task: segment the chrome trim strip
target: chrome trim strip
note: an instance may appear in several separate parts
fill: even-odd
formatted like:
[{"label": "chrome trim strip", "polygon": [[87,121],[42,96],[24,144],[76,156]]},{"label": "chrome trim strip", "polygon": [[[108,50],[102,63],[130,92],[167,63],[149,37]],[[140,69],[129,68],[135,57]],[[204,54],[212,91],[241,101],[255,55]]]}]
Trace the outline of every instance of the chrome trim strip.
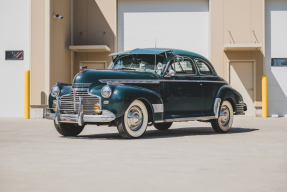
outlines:
[{"label": "chrome trim strip", "polygon": [[154,113],[160,113],[164,112],[163,104],[152,104],[154,111]]},{"label": "chrome trim strip", "polygon": [[106,83],[112,85],[122,85],[123,83],[134,84],[159,84],[161,82],[195,82],[206,83],[204,82],[213,83],[227,83],[224,81],[220,81],[202,80],[164,80],[166,79],[157,80],[149,79],[151,80],[137,79],[100,79],[99,81],[102,83]]},{"label": "chrome trim strip", "polygon": [[225,81],[215,81],[201,80],[158,80],[161,82],[193,82],[206,83],[204,82],[213,83],[225,83]]},{"label": "chrome trim strip", "polygon": [[73,83],[72,86],[74,88],[89,88],[89,86],[93,83]]},{"label": "chrome trim strip", "polygon": [[83,109],[82,101],[83,97],[81,96],[80,95],[79,100],[78,115],[78,125],[81,126],[83,125],[83,113],[82,109]]},{"label": "chrome trim strip", "polygon": [[216,98],[214,104],[214,109],[213,107],[214,113],[216,118],[219,118],[219,111],[221,100],[221,98]]},{"label": "chrome trim strip", "polygon": [[118,84],[126,83],[135,84],[133,83],[146,84],[159,84],[159,80],[149,79],[100,79],[99,81],[102,83]]},{"label": "chrome trim strip", "polygon": [[60,113],[59,112],[59,98],[61,97],[57,96],[56,99],[56,105],[55,118],[55,124],[58,125],[59,123],[59,118],[58,118]]},{"label": "chrome trim strip", "polygon": [[188,121],[203,120],[217,119],[216,118],[215,116],[201,116],[199,117],[193,117],[177,118],[170,119],[158,120],[154,122],[156,123],[171,122],[175,122]]}]

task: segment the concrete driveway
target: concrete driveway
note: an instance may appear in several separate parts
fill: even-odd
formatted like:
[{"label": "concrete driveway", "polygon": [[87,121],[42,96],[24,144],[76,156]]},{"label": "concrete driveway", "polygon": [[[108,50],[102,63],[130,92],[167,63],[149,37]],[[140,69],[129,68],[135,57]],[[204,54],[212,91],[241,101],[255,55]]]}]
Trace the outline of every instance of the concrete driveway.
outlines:
[{"label": "concrete driveway", "polygon": [[287,191],[287,118],[243,118],[239,117],[234,120],[234,128],[227,134],[218,134],[214,133],[209,123],[192,122],[184,123],[174,123],[171,129],[167,131],[158,131],[153,127],[149,127],[145,135],[139,139],[127,140],[120,137],[115,127],[95,126],[87,126],[81,134],[76,138],[60,136],[56,131],[52,121],[46,120],[0,119],[0,191],[70,191],[172,191],[261,191]]}]

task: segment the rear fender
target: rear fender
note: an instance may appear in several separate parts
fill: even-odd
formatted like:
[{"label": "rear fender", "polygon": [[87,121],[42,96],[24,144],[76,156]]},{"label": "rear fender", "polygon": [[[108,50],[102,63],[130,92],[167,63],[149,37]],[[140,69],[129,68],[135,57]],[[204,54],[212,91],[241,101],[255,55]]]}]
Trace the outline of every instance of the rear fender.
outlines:
[{"label": "rear fender", "polygon": [[234,111],[236,111],[236,104],[239,104],[242,100],[243,102],[243,99],[240,93],[238,92],[230,86],[228,85],[223,85],[223,87],[222,85],[218,91],[216,98],[220,98],[221,100],[221,104],[219,105],[221,105],[223,101],[227,100],[230,101],[233,107]]}]

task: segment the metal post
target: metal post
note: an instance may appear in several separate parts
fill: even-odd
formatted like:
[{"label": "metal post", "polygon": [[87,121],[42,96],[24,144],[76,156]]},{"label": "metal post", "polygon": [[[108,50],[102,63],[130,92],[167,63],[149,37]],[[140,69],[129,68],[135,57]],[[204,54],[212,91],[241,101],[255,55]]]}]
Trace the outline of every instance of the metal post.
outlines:
[{"label": "metal post", "polygon": [[25,69],[24,76],[24,119],[30,119],[30,71],[28,68],[26,71]]},{"label": "metal post", "polygon": [[267,118],[267,77],[268,76],[264,75],[262,77],[262,118]]}]

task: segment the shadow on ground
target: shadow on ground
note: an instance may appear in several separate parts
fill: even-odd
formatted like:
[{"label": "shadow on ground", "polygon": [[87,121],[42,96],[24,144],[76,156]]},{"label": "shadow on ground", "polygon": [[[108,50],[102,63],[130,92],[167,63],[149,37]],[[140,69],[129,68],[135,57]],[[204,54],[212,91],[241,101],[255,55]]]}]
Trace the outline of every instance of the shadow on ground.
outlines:
[{"label": "shadow on ground", "polygon": [[[152,139],[165,138],[180,137],[189,136],[208,135],[215,136],[221,133],[215,133],[212,128],[208,127],[202,127],[198,128],[192,127],[193,128],[187,127],[189,128],[179,128],[171,129],[166,131],[154,130],[147,130],[145,134],[140,138],[137,139]],[[70,137],[68,138],[79,139],[124,139],[118,134],[120,133],[107,133],[103,134],[84,135],[80,135],[76,137]],[[260,129],[248,128],[232,128],[229,132],[224,134],[233,134],[246,133],[256,131]]]}]

